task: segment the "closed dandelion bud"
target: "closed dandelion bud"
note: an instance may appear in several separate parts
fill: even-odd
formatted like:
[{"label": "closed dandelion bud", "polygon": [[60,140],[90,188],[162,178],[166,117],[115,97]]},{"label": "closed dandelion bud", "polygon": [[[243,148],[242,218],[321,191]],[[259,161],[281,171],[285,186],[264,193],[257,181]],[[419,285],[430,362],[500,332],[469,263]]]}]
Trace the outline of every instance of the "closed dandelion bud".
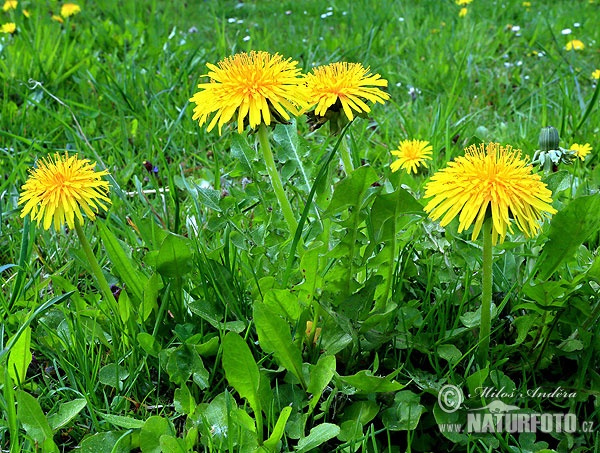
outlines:
[{"label": "closed dandelion bud", "polygon": [[548,126],[541,129],[539,139],[539,143],[540,151],[545,152],[559,149],[559,136],[558,132],[556,128],[552,126]]}]

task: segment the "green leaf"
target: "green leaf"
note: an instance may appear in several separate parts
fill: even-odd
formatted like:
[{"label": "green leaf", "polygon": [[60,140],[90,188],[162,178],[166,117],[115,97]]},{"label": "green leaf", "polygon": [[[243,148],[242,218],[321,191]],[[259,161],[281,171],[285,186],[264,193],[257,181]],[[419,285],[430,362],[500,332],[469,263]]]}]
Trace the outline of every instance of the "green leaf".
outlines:
[{"label": "green leaf", "polygon": [[297,295],[293,293],[288,289],[269,289],[264,295],[263,303],[279,315],[283,316],[291,322],[296,322],[303,310],[299,302]]},{"label": "green leaf", "polygon": [[334,355],[325,355],[320,357],[316,365],[313,366],[310,371],[310,381],[307,390],[312,396],[309,405],[309,413],[311,413],[317,405],[324,390],[335,374],[336,366],[336,360]]},{"label": "green leaf", "polygon": [[151,334],[144,332],[140,332],[137,337],[138,344],[143,348],[146,353],[154,357],[158,357],[161,350],[161,346]]},{"label": "green leaf", "polygon": [[264,447],[271,451],[276,451],[277,444],[278,444],[283,436],[286,423],[292,411],[292,406],[287,406],[282,409],[275,426],[271,434],[267,440],[263,444]]},{"label": "green leaf", "polygon": [[187,386],[188,385],[183,384],[180,388],[175,390],[174,395],[174,405],[175,411],[181,414],[189,415],[192,414],[196,407],[196,402],[190,391]]},{"label": "green leaf", "polygon": [[172,278],[184,275],[192,270],[193,264],[193,253],[190,240],[184,237],[173,234],[169,234],[163,242],[156,260],[156,267],[158,272],[165,277]]},{"label": "green leaf", "polygon": [[219,204],[221,196],[221,192],[214,189],[202,187],[194,183],[193,185],[196,197],[200,203],[213,210],[219,212],[223,212]]},{"label": "green leaf", "polygon": [[259,395],[260,377],[258,366],[246,342],[237,334],[233,332],[229,332],[225,336],[222,343],[223,349],[223,354],[222,363],[226,378],[229,384],[238,392],[241,397],[246,398],[255,414],[260,414],[261,408]]},{"label": "green leaf", "polygon": [[145,421],[140,433],[140,448],[143,453],[161,453],[160,438],[164,435],[171,436],[175,435],[174,428],[168,419],[158,416],[151,416]]},{"label": "green leaf", "polygon": [[421,416],[426,410],[424,406],[420,404],[420,397],[409,390],[399,392],[395,395],[393,407],[385,410],[382,414],[382,420],[383,424],[387,429],[395,431],[406,430],[412,430],[416,429]]},{"label": "green leaf", "polygon": [[28,368],[32,360],[32,354],[30,349],[31,341],[31,329],[28,325],[22,332],[10,350],[7,365],[9,374],[14,383],[19,385],[24,382]]},{"label": "green leaf", "polygon": [[297,346],[293,343],[288,323],[267,306],[263,303],[257,302],[254,307],[254,320],[258,334],[260,347],[267,353],[273,353],[279,364],[294,375],[302,383],[302,387],[306,388],[302,371],[302,360],[301,353]]},{"label": "green leaf", "polygon": [[[194,380],[202,389],[206,388],[209,375],[198,353],[194,350],[192,346],[185,344],[172,351],[168,352],[168,357],[166,369],[172,382],[178,385],[183,385],[194,374]],[[166,353],[168,351],[162,351]]]},{"label": "green leaf", "polygon": [[52,430],[55,431],[65,426],[80,413],[87,404],[86,400],[83,398],[78,398],[65,403],[61,403],[58,412],[48,416],[48,422]]},{"label": "green leaf", "polygon": [[[375,237],[384,240],[391,239],[390,235],[397,234],[394,228],[389,229],[385,229],[387,222],[396,222],[401,215],[406,214],[423,214],[423,209],[420,203],[407,191],[400,186],[394,193],[378,194],[373,203],[371,210],[371,222],[375,228]],[[389,230],[389,234],[383,235],[383,232]]]},{"label": "green leaf", "polygon": [[442,344],[437,347],[437,353],[440,357],[446,361],[451,364],[455,364],[459,361],[462,356],[462,354],[456,346],[452,344]]},{"label": "green leaf", "polygon": [[554,196],[558,193],[571,187],[571,180],[572,176],[567,170],[562,170],[557,172],[552,173],[543,179],[543,182],[547,184],[548,189],[551,191]]},{"label": "green leaf", "polygon": [[539,279],[544,280],[548,279],[563,261],[570,259],[581,244],[600,229],[600,194],[595,194],[574,199],[571,203],[562,210],[555,214],[550,224],[549,239],[543,247],[539,262]]},{"label": "green leaf", "polygon": [[300,176],[299,187],[303,190],[307,192],[310,190],[311,184],[304,168],[301,157],[302,152],[297,127],[294,120],[290,125],[277,124],[273,133],[273,138],[278,145],[277,150],[277,155],[280,161],[284,162],[288,161],[293,162],[293,167],[299,172]]},{"label": "green leaf", "polygon": [[337,425],[329,423],[323,423],[312,428],[308,436],[302,438],[298,441],[297,450],[298,453],[311,451],[320,445],[337,436],[340,432],[340,427]]},{"label": "green leaf", "polygon": [[371,371],[367,370],[363,370],[351,376],[339,376],[339,380],[343,383],[354,388],[356,391],[348,390],[352,393],[370,393],[393,392],[403,389],[405,386],[396,381],[393,380],[392,375],[387,377],[381,377],[373,376]]},{"label": "green leaf", "polygon": [[252,162],[256,157],[256,153],[255,149],[249,146],[241,134],[235,134],[231,139],[231,156],[242,168],[247,175],[253,175],[253,169]]},{"label": "green leaf", "polygon": [[95,434],[83,440],[78,451],[82,453],[130,453],[132,448],[131,441],[131,436],[124,432],[109,431]]},{"label": "green leaf", "polygon": [[362,166],[353,171],[350,175],[340,181],[336,186],[330,203],[325,213],[326,216],[332,216],[350,207],[354,209],[361,209],[364,203],[367,194],[373,183],[380,178],[372,167]]},{"label": "green leaf", "polygon": [[147,284],[143,290],[143,297],[142,302],[139,308],[139,321],[143,324],[147,320],[153,309],[159,307],[157,303],[159,291],[162,287],[162,280],[159,274],[155,273],[148,280]]},{"label": "green leaf", "polygon": [[53,439],[53,432],[39,404],[38,400],[28,393],[19,389],[16,393],[17,398],[17,417],[21,424],[33,441],[39,444],[43,443],[48,439]]},{"label": "green leaf", "polygon": [[129,375],[128,370],[121,366],[115,363],[111,363],[106,365],[100,369],[98,377],[100,382],[105,385],[107,385],[119,389],[122,387],[121,381],[125,380]]},{"label": "green leaf", "polygon": [[185,445],[183,440],[171,435],[164,435],[160,437],[160,448],[163,453],[186,453]]},{"label": "green leaf", "polygon": [[107,414],[99,412],[98,413],[100,416],[113,425],[123,428],[128,429],[135,429],[142,428],[145,422],[142,420],[135,419],[130,417],[111,414]]},{"label": "green leaf", "polygon": [[133,267],[132,260],[126,254],[116,236],[105,226],[103,222],[95,222],[98,226],[100,236],[107,254],[113,266],[113,270],[122,279],[128,291],[136,300],[139,304],[143,299],[143,289],[147,284],[147,277],[143,274]]}]

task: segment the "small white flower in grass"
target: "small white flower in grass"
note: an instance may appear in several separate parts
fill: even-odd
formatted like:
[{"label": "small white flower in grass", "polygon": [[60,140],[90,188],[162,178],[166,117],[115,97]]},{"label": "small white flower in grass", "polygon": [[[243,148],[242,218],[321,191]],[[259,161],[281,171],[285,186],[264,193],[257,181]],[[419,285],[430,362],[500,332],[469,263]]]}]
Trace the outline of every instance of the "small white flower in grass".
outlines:
[{"label": "small white flower in grass", "polygon": [[572,33],[572,30],[570,28],[566,28],[561,31],[562,36],[563,35],[568,35]]}]

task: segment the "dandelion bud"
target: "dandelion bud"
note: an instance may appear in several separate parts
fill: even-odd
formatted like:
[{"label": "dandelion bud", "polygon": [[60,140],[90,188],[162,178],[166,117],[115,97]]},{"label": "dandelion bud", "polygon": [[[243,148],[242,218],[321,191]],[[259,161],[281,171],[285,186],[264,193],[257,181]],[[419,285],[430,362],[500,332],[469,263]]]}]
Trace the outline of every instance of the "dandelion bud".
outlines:
[{"label": "dandelion bud", "polygon": [[558,132],[556,128],[552,126],[548,126],[541,129],[539,139],[539,143],[540,151],[545,152],[552,150],[559,150],[559,136]]}]

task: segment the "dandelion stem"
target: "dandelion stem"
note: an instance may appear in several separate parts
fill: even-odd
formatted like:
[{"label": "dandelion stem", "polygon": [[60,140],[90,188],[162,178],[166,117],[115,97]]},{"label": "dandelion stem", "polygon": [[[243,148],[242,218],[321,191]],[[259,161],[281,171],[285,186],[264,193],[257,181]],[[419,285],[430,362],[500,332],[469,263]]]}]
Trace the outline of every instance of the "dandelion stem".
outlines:
[{"label": "dandelion stem", "polygon": [[479,339],[479,347],[478,356],[481,369],[486,367],[488,359],[491,327],[491,311],[492,295],[493,275],[492,270],[493,260],[492,249],[493,251],[492,240],[492,217],[490,216],[485,221],[482,229],[483,233],[483,251],[482,274],[482,292],[481,315]]},{"label": "dandelion stem", "polygon": [[91,269],[94,276],[107,303],[115,310],[115,314],[118,314],[118,306],[108,283],[105,277],[86,237],[84,233],[81,225],[76,216],[74,219],[75,229]]},{"label": "dandelion stem", "polygon": [[344,137],[342,141],[342,146],[340,147],[342,162],[343,162],[344,170],[347,175],[354,170],[353,162],[352,161],[352,157],[350,149],[348,145],[348,138]]},{"label": "dandelion stem", "polygon": [[274,162],[274,157],[271,149],[267,127],[264,123],[260,124],[258,132],[258,135],[260,146],[268,173],[276,196],[291,234],[294,234],[298,225],[297,221],[293,213],[293,211],[284,191],[282,182]]}]

